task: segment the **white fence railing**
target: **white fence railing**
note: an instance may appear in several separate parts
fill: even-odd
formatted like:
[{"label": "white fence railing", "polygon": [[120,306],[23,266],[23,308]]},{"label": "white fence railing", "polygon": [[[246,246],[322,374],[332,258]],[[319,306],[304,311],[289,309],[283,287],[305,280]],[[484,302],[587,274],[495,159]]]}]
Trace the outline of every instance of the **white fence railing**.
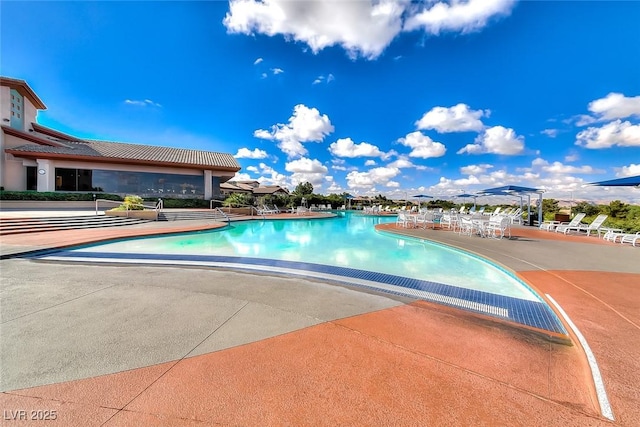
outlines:
[{"label": "white fence railing", "polygon": [[[156,213],[156,221],[158,218],[158,214],[164,209],[164,204],[162,199],[158,199],[158,201],[155,205],[137,204],[126,204],[121,201],[116,201],[105,199],[95,199],[95,214],[98,215],[99,203],[114,204],[120,206],[124,206],[126,209],[126,216],[129,217],[129,212],[133,210],[139,211],[140,210],[154,210]],[[130,207],[140,207],[143,209],[130,209]]]}]

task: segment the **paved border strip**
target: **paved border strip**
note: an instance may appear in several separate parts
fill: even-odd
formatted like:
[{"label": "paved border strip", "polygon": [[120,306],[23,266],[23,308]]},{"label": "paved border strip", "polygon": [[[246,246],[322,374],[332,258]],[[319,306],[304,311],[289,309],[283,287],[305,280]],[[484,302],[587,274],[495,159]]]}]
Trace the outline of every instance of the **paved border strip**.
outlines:
[{"label": "paved border strip", "polygon": [[603,379],[598,366],[596,359],[585,338],[562,308],[549,294],[545,294],[548,299],[554,304],[555,308],[559,311],[578,339],[585,352],[591,371],[602,415],[613,422],[615,420],[611,406],[608,399]]},{"label": "paved border strip", "polygon": [[259,258],[206,255],[197,255],[110,253],[97,252],[87,253],[63,250],[58,252],[32,258],[55,261],[135,263],[142,263],[170,265],[189,265],[219,267],[277,272],[322,278],[324,274],[332,280],[347,284],[365,287],[399,295],[422,299],[495,317],[556,334],[568,335],[560,320],[546,303],[515,298],[428,281],[357,269],[304,262],[278,260]]}]

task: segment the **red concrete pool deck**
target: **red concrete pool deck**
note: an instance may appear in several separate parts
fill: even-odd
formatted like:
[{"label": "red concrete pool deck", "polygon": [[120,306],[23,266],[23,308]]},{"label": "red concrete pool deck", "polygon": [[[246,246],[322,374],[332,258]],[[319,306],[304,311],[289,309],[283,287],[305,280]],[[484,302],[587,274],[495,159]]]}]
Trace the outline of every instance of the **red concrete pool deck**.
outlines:
[{"label": "red concrete pool deck", "polygon": [[[640,260],[639,248],[605,242],[596,237],[566,236],[526,227],[515,227],[513,242],[460,236],[443,230],[404,230],[388,224],[386,231],[406,234],[463,247],[495,259],[510,268],[544,295],[548,293],[561,305],[588,341],[598,361],[615,418],[612,423],[602,417],[584,352],[579,345],[568,346],[503,322],[455,309],[418,301],[356,316],[341,318],[270,338],[206,354],[123,372],[11,391],[0,394],[0,406],[4,409],[2,425],[126,426],[267,425],[471,425],[581,426],[586,425],[640,425],[640,279],[640,262],[626,271],[604,268],[601,249],[617,253],[616,259]],[[0,237],[2,247],[14,249],[57,247],[123,237],[200,230],[220,226],[216,224],[182,222],[141,227],[61,231]],[[592,254],[593,259],[571,259],[574,248]],[[34,421],[31,416],[50,416],[55,410],[56,421]],[[575,267],[560,269],[545,269],[554,262]],[[571,245],[571,253],[556,252],[564,244]],[[528,248],[516,246],[526,241]]]}]

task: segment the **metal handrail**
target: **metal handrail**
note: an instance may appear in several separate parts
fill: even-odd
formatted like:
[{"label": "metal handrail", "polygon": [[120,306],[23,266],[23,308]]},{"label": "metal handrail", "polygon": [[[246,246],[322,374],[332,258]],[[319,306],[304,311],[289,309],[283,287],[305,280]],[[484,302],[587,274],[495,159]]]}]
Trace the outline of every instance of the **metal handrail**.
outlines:
[{"label": "metal handrail", "polygon": [[214,211],[220,213],[226,220],[228,224],[229,226],[230,224],[230,220],[229,216],[224,213],[220,208],[215,208]]},{"label": "metal handrail", "polygon": [[[265,217],[264,213],[260,213],[258,209],[255,206],[246,204],[244,205],[238,205],[235,207],[244,208],[249,208],[251,213],[252,218],[254,215],[254,210],[256,216],[260,216],[264,219],[266,218]],[[214,199],[210,200],[210,209],[214,210],[213,206],[213,202],[220,202],[217,200],[212,200]],[[218,210],[222,211],[223,212],[222,208],[214,208]],[[231,209],[231,206],[227,208]]]},{"label": "metal handrail", "polygon": [[[158,215],[158,212],[162,210],[163,206],[163,202],[160,198],[159,201],[156,205],[132,204],[125,205],[126,211],[126,216],[129,217],[129,211],[133,210],[128,208],[130,206],[141,206],[145,209],[156,210],[156,219]],[[125,204],[121,201],[116,201],[105,199],[95,199],[95,214],[98,215],[98,203],[101,202],[116,204],[119,206]]]},{"label": "metal handrail", "polygon": [[262,216],[263,219],[265,219],[265,214],[263,213],[261,214],[259,210],[254,206],[253,205],[249,205],[252,218],[253,216],[253,211],[255,210],[257,216]]}]

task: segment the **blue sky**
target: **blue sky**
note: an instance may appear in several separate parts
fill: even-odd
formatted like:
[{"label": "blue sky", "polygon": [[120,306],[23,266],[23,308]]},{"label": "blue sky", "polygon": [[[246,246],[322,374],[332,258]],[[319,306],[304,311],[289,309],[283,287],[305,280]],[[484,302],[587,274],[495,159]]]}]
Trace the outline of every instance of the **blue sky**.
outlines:
[{"label": "blue sky", "polygon": [[80,137],[234,153],[242,167],[238,177],[293,188],[300,182],[311,181],[317,193],[383,194],[396,199],[420,193],[443,197],[504,185],[520,185],[546,189],[546,197],[599,200],[619,199],[640,204],[638,190],[582,186],[587,182],[640,174],[640,2],[543,1],[477,0],[441,2],[378,1],[241,1],[127,2],[2,2],[0,45],[1,75],[26,80],[49,108],[38,115],[39,123]]}]

